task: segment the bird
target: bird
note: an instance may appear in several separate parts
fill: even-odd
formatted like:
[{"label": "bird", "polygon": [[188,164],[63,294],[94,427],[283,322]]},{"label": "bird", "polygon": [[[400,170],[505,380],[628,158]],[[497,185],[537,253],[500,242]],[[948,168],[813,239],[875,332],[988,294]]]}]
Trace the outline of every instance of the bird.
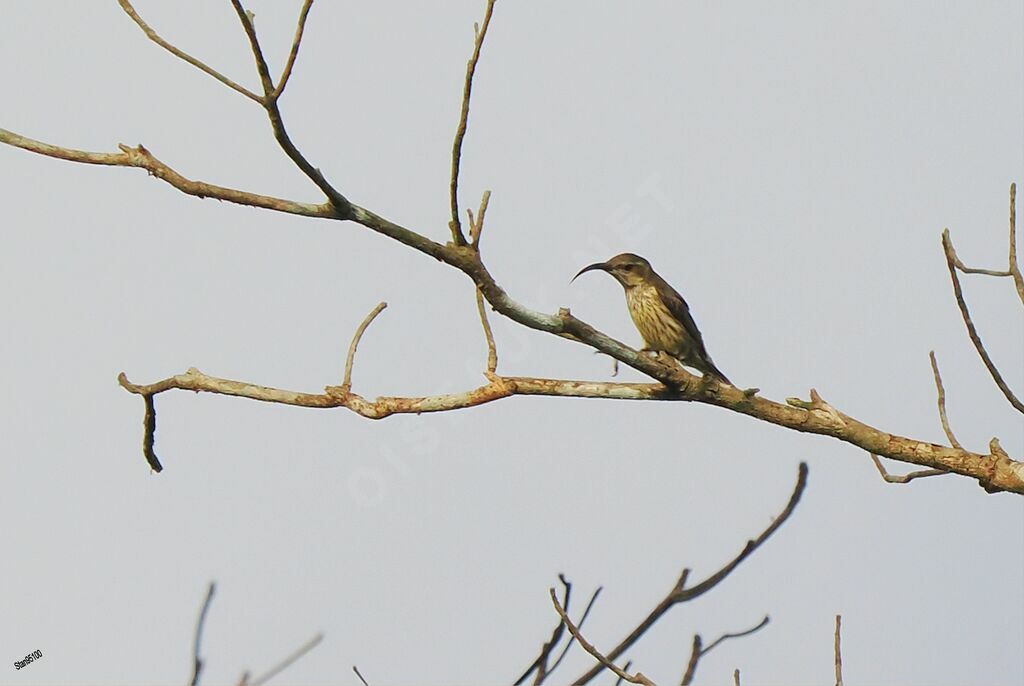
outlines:
[{"label": "bird", "polygon": [[706,350],[702,337],[683,297],[656,273],[646,258],[630,253],[622,253],[604,262],[588,265],[578,272],[572,281],[588,271],[599,270],[609,273],[623,286],[630,315],[644,342],[643,352],[665,352],[679,362],[721,382],[732,385],[728,378],[719,370]]}]

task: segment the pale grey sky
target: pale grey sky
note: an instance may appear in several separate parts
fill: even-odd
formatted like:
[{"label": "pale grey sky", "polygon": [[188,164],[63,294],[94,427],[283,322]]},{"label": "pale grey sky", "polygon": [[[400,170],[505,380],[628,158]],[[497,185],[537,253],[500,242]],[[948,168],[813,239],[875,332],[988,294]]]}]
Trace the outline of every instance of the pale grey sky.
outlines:
[{"label": "pale grey sky", "polygon": [[[809,489],[791,521],[714,593],[672,611],[627,656],[658,683],[678,683],[694,631],[710,638],[773,617],[765,631],[718,647],[701,662],[698,684],[728,683],[738,667],[745,685],[832,683],[832,617],[842,612],[845,677],[849,684],[1016,684],[1024,681],[1024,510],[1018,496],[986,494],[966,478],[945,477],[899,486],[882,483],[866,454],[830,439],[801,435],[707,406],[517,398],[462,412],[370,422],[344,410],[312,411],[188,393],[160,395],[158,447],[166,471],[151,475],[140,451],[142,402],[116,386],[118,371],[146,383],[196,366],[211,374],[311,392],[340,381],[348,338],[380,299],[391,304],[363,339],[353,381],[362,395],[447,393],[478,385],[486,356],[469,283],[461,274],[357,226],[302,219],[187,197],[136,170],[85,167],[0,147],[3,194],[3,394],[0,406],[3,574],[0,626],[0,683],[172,684],[189,678],[194,620],[208,580],[219,582],[204,634],[205,684],[234,683],[244,668],[260,673],[320,630],[325,642],[274,683],[355,684],[354,663],[372,684],[509,683],[531,662],[556,622],[546,591],[564,571],[582,596],[605,585],[585,632],[600,648],[612,647],[669,589],[685,565],[701,578],[728,561],[783,508],[802,459],[810,464]],[[620,340],[638,344],[618,284],[599,275],[568,284],[579,267],[626,250],[644,255],[687,297],[715,361],[736,382],[777,400],[817,389],[840,410],[888,431],[943,443],[927,352],[934,348],[945,376],[951,421],[964,445],[982,451],[995,434],[1012,456],[1024,455],[1022,424],[983,371],[953,302],[939,237],[948,226],[965,262],[994,267],[1005,263],[1008,185],[1024,180],[1022,8],[1019,2],[588,3],[499,1],[480,67],[463,167],[463,204],[492,188],[483,256],[502,285],[525,305],[551,313],[563,305]],[[188,177],[312,202],[319,194],[280,152],[258,107],[149,43],[114,2],[30,3],[0,3],[0,68],[5,94],[0,126],[52,143],[99,151],[140,143]],[[465,63],[484,2],[321,2],[314,5],[296,71],[282,105],[295,142],[355,202],[440,240],[446,236],[449,155]],[[228,2],[138,0],[137,9],[162,35],[254,88],[251,54]],[[609,363],[579,345],[496,321],[501,373],[607,380]],[[1015,389],[1024,391],[1024,319],[1010,283],[975,276],[964,285],[988,348]],[[300,2],[251,2],[271,64],[281,67]],[[557,676],[572,679],[592,663],[575,649]],[[38,648],[44,658],[18,672],[12,663]]]}]

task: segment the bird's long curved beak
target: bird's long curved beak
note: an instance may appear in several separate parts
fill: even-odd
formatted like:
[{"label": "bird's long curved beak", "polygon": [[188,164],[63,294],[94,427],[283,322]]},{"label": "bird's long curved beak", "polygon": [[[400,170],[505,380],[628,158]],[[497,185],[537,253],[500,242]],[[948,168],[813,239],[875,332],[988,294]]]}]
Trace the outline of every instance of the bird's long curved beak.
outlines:
[{"label": "bird's long curved beak", "polygon": [[594,270],[598,270],[607,271],[607,264],[602,262],[603,263],[595,263],[587,266],[580,270],[573,278],[570,282],[571,283],[577,278],[584,273],[590,271]]}]

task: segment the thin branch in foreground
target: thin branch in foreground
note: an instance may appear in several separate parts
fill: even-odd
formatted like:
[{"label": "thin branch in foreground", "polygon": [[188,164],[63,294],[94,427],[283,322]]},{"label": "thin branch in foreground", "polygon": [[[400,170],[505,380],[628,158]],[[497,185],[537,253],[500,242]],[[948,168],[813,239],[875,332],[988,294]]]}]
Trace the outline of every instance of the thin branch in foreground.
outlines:
[{"label": "thin branch in foreground", "polygon": [[140,17],[128,0],[118,0],[119,4],[126,13],[140,28],[150,40],[179,58],[197,68],[237,92],[257,102],[262,103],[262,98],[254,93],[218,72],[199,60],[186,53],[162,38]]},{"label": "thin branch in foreground", "polygon": [[367,681],[360,672],[357,666],[353,665],[352,669],[363,685],[364,686],[369,686]]},{"label": "thin branch in foreground", "polygon": [[[593,593],[576,626],[581,630],[603,588],[600,585]],[[561,664],[575,641],[575,637],[570,637],[570,639],[548,671],[549,675]],[[628,671],[628,662],[625,668]]]},{"label": "thin branch in foreground", "polygon": [[458,188],[463,140],[466,136],[473,80],[484,40],[492,17],[495,0],[488,0],[483,21],[479,27],[475,26],[475,38],[473,52],[467,64],[460,115],[453,143],[452,154],[451,173],[449,186],[451,213],[451,220],[449,225],[455,245],[466,245],[466,240],[462,232],[459,214],[458,201]]},{"label": "thin branch in foreground", "polygon": [[938,367],[936,357],[934,351],[930,351],[929,356],[930,360],[937,392],[937,402],[939,415],[942,427],[951,445],[959,450],[963,448],[956,438],[949,424],[946,411],[945,394],[943,383]]},{"label": "thin branch in foreground", "polygon": [[[627,673],[632,665],[632,660],[627,660],[623,667],[624,672],[625,670]],[[621,686],[623,681],[622,677],[617,677],[615,682],[615,686]]]},{"label": "thin branch in foreground", "polygon": [[359,343],[363,335],[367,328],[378,315],[387,307],[387,303],[382,301],[366,316],[357,329],[351,341],[346,360],[343,381],[340,388],[347,392],[351,387],[351,377],[355,354]]},{"label": "thin branch in foreground", "polygon": [[287,60],[272,96],[275,100],[280,98],[289,80],[297,57],[304,32],[305,25],[307,17],[314,0],[305,0],[299,14],[296,30]]},{"label": "thin branch in foreground", "polygon": [[841,649],[841,615],[837,614],[835,620],[834,643],[834,652],[835,670],[836,686],[843,686]]},{"label": "thin branch in foreground", "polygon": [[323,640],[323,633],[319,633],[298,648],[293,653],[258,677],[251,682],[251,686],[262,686],[275,676],[283,671],[313,649]]},{"label": "thin branch in foreground", "polygon": [[996,384],[1011,405],[1020,412],[1024,414],[1024,404],[1014,394],[1006,383],[998,369],[991,359],[981,339],[973,322],[968,308],[965,302],[957,272],[956,264],[958,259],[947,228],[943,231],[942,242],[953,287],[955,297],[970,338],[982,360]]},{"label": "thin branch in foreground", "polygon": [[194,638],[193,653],[193,672],[190,681],[191,686],[197,686],[203,666],[203,661],[200,656],[201,637],[206,618],[215,590],[215,582],[210,582],[207,593],[199,614],[197,620]]},{"label": "thin branch in foreground", "polygon": [[921,470],[902,475],[898,475],[890,474],[883,466],[878,456],[872,453],[870,456],[880,474],[885,482],[889,483],[904,484],[919,478],[942,475],[952,473],[945,470],[933,469]]},{"label": "thin branch in foreground", "polygon": [[685,672],[681,682],[681,686],[688,686],[692,683],[695,673],[696,668],[701,658],[725,640],[747,636],[757,632],[768,624],[771,619],[766,615],[758,624],[751,628],[740,632],[732,633],[726,633],[722,635],[705,647],[702,644],[702,639],[700,634],[695,634],[693,641],[690,658]]},{"label": "thin branch in foreground", "polygon": [[639,671],[632,675],[617,666],[601,653],[580,634],[579,630],[572,622],[559,603],[554,588],[550,588],[549,593],[554,607],[570,632],[584,650],[593,656],[604,668],[608,668],[620,678],[630,683],[646,686],[654,686],[656,685]]},{"label": "thin branch in foreground", "polygon": [[[564,633],[565,626],[564,622],[559,621],[548,640],[543,644],[539,655],[515,682],[513,686],[520,686],[536,670],[537,675],[533,683],[537,686],[541,685],[549,672],[547,665],[550,654],[561,638]],[[571,599],[572,584],[560,573],[558,578],[563,587],[563,596],[562,605],[568,610]]]},{"label": "thin branch in foreground", "polygon": [[[709,591],[720,583],[787,521],[799,502],[807,483],[808,468],[806,463],[800,462],[797,481],[786,507],[758,537],[748,542],[736,557],[716,572],[694,586],[686,587],[690,572],[689,568],[684,569],[675,585],[638,626],[611,651],[607,655],[609,660],[614,661],[643,635],[674,605],[692,600]],[[592,668],[573,682],[574,686],[582,686],[599,674],[604,668],[603,664]]]}]

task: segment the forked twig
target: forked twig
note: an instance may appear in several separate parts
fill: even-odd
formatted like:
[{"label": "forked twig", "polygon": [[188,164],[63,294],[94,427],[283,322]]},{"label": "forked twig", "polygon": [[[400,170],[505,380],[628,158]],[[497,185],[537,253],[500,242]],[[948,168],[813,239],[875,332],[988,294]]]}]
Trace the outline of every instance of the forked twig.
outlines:
[{"label": "forked twig", "polygon": [[387,307],[387,303],[382,301],[366,316],[357,329],[351,341],[346,360],[343,382],[341,388],[346,391],[351,388],[351,377],[355,354],[359,343],[365,331],[375,318]]},{"label": "forked twig", "polygon": [[969,336],[975,348],[996,384],[1011,405],[1020,412],[1024,414],[1024,404],[1015,395],[1006,383],[998,369],[991,359],[976,329],[963,296],[962,290],[957,273],[957,265],[959,260],[954,249],[948,228],[943,231],[942,242],[954,291],[954,295],[968,331]]},{"label": "forked twig", "polygon": [[[686,587],[690,572],[689,568],[684,569],[675,585],[641,623],[607,655],[609,660],[615,660],[630,647],[674,605],[692,600],[704,594],[719,584],[789,519],[799,502],[807,482],[808,468],[806,463],[800,462],[797,481],[786,507],[757,538],[749,540],[737,556],[716,572],[694,586]],[[604,669],[604,665],[597,665],[589,670],[574,682],[574,686],[581,686],[594,678]]]},{"label": "forked twig", "polygon": [[[536,670],[536,677],[533,684],[539,686],[549,674],[548,661],[551,653],[560,640],[564,632],[565,626],[564,622],[559,621],[548,640],[543,644],[539,655],[515,682],[513,686],[521,686],[532,673]],[[561,573],[557,576],[564,589],[562,604],[568,610],[571,599],[572,585]]]},{"label": "forked twig", "polygon": [[633,676],[617,666],[606,657],[584,638],[560,605],[554,588],[550,588],[549,592],[553,605],[567,628],[583,649],[593,656],[602,666],[609,669],[620,678],[630,683],[646,686],[656,686],[651,680],[638,671]]},{"label": "forked twig", "polygon": [[463,141],[466,134],[473,80],[483,44],[492,16],[495,0],[487,0],[487,6],[482,24],[476,29],[473,53],[468,61],[464,84],[463,96],[459,120],[453,143],[452,152],[451,175],[449,184],[451,215],[450,227],[453,242],[457,245],[465,245],[466,241],[461,228],[458,204],[458,185]]},{"label": "forked twig", "polygon": [[725,640],[747,636],[757,632],[769,623],[770,619],[767,614],[757,625],[751,628],[740,632],[732,633],[726,633],[722,635],[705,647],[702,643],[702,638],[699,633],[694,635],[690,658],[685,672],[680,686],[688,686],[692,683],[697,665],[702,657]]},{"label": "forked twig", "polygon": [[937,400],[938,410],[942,427],[951,445],[959,450],[963,448],[956,438],[949,424],[946,411],[944,386],[942,380],[938,367],[936,357],[934,351],[930,351],[929,356],[933,372],[934,379],[937,391]]},{"label": "forked twig", "polygon": [[[581,630],[603,588],[599,586],[594,592],[591,597],[581,616],[577,626]],[[570,637],[570,639],[548,671],[549,675],[560,665],[575,641],[575,637]],[[624,668],[628,670],[628,665]]]},{"label": "forked twig", "polygon": [[270,75],[269,69],[250,14],[243,6],[240,0],[230,0],[249,41],[264,94],[260,101],[269,118],[274,135],[280,147],[293,162],[327,197],[339,218],[349,218],[352,211],[351,203],[330,184],[318,168],[314,167],[293,143],[285,127],[275,94],[275,88]]}]

